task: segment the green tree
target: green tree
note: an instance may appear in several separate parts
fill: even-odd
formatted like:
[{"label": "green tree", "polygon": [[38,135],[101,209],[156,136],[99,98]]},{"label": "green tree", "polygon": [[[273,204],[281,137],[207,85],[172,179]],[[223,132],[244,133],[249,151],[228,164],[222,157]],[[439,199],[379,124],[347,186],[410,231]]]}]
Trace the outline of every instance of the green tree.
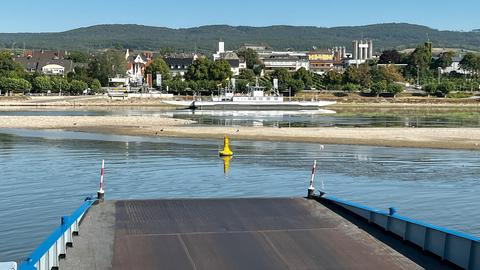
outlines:
[{"label": "green tree", "polygon": [[399,82],[403,82],[404,80],[403,76],[402,75],[394,65],[387,65],[385,66],[375,67],[371,68],[370,73],[371,77],[374,82],[383,81],[387,81],[387,83]]},{"label": "green tree", "polygon": [[236,91],[245,93],[246,91],[247,93],[248,89],[249,81],[244,79],[238,79],[236,82]]},{"label": "green tree", "polygon": [[70,82],[71,88],[70,86],[70,91],[74,94],[82,94],[84,90],[88,88],[88,84],[82,81],[77,80],[73,80]]},{"label": "green tree", "polygon": [[169,80],[171,77],[170,69],[169,67],[163,59],[159,57],[157,57],[153,59],[153,60],[145,69],[145,76],[148,74],[152,74],[152,77],[154,81],[154,86],[156,83],[156,73],[160,73],[162,77],[162,80]]},{"label": "green tree", "polygon": [[75,63],[88,63],[89,57],[87,53],[79,51],[72,51],[70,52],[69,52],[66,58],[71,60]]},{"label": "green tree", "polygon": [[480,56],[477,55],[473,53],[467,53],[462,59],[459,64],[461,68],[470,72],[474,75],[478,73],[480,69]]},{"label": "green tree", "polygon": [[222,81],[229,78],[233,75],[230,64],[225,60],[216,60],[211,66],[210,64],[209,75],[209,79],[211,80],[218,81]]},{"label": "green tree", "polygon": [[401,63],[402,57],[402,55],[396,50],[384,50],[380,56],[378,63],[381,64],[396,64]]},{"label": "green tree", "polygon": [[305,86],[302,80],[290,79],[286,81],[285,86],[286,90],[289,90],[290,88],[291,92],[292,96],[293,96],[300,91],[305,89]]},{"label": "green tree", "polygon": [[26,77],[26,73],[21,65],[13,60],[13,58],[10,52],[8,51],[0,51],[0,77],[20,77],[24,78]]},{"label": "green tree", "polygon": [[287,91],[290,86],[289,84],[292,79],[292,75],[291,74],[288,70],[284,68],[280,68],[275,70],[274,71],[271,75],[272,78],[274,78],[278,79],[278,85],[279,91]]},{"label": "green tree", "polygon": [[404,90],[402,85],[394,83],[389,83],[391,84],[388,84],[386,89],[387,93],[393,94],[395,96],[399,93],[400,93]]},{"label": "green tree", "polygon": [[436,94],[437,90],[437,85],[435,84],[427,84],[422,87],[423,89],[429,96],[432,95]]},{"label": "green tree", "polygon": [[349,83],[356,84],[360,85],[365,88],[369,88],[370,86],[371,81],[370,68],[367,64],[363,64],[359,66],[349,66],[346,70],[343,75],[343,83]]},{"label": "green tree", "polygon": [[249,48],[250,49],[242,50],[241,50],[237,52],[238,56],[244,59],[246,63],[247,68],[253,70],[255,67],[260,65],[260,61],[259,60],[258,55],[254,50]]},{"label": "green tree", "polygon": [[95,79],[90,83],[90,87],[94,92],[99,93],[101,90],[101,86],[102,88],[100,81],[97,79]]},{"label": "green tree", "polygon": [[271,90],[273,87],[273,85],[271,81],[267,80],[262,80],[259,82],[260,86],[265,88],[265,90]]},{"label": "green tree", "polygon": [[208,80],[209,78],[209,72],[211,64],[212,64],[211,61],[206,58],[201,57],[195,60],[194,60],[192,64],[188,66],[187,71],[185,75],[185,79],[188,80],[198,81],[201,80]]},{"label": "green tree", "polygon": [[410,70],[415,70],[412,74],[416,74],[417,67],[422,74],[426,74],[426,72],[430,66],[432,59],[432,53],[430,47],[426,44],[422,44],[424,45],[420,45],[410,54],[409,59],[409,66]]},{"label": "green tree", "polygon": [[386,91],[387,91],[387,87],[388,85],[387,81],[383,80],[379,81],[377,81],[373,82],[370,88],[370,93],[373,94],[377,95],[377,97],[382,93]]},{"label": "green tree", "polygon": [[301,80],[304,84],[305,87],[310,88],[313,84],[313,78],[312,73],[308,71],[304,68],[302,67],[294,73],[293,78],[297,80]]},{"label": "green tree", "polygon": [[31,84],[27,80],[20,78],[10,78],[2,77],[4,78],[0,78],[0,89],[7,91],[23,92],[28,91],[32,88]]},{"label": "green tree", "polygon": [[33,79],[32,82],[33,89],[37,92],[46,92],[50,90],[52,90],[52,83],[49,76],[38,76]]},{"label": "green tree", "polygon": [[446,82],[443,82],[437,86],[437,90],[436,92],[437,96],[442,96],[446,97],[448,93],[449,93],[453,90],[455,86],[454,83],[448,81],[444,81]]},{"label": "green tree", "polygon": [[348,83],[359,84],[361,80],[359,71],[357,67],[353,65],[350,65],[345,71],[343,75],[343,79],[342,80],[344,84]]},{"label": "green tree", "polygon": [[52,90],[57,93],[60,92],[68,92],[70,88],[70,84],[66,78],[60,77],[59,77],[56,76],[51,78]]},{"label": "green tree", "polygon": [[452,64],[453,60],[454,53],[449,51],[450,52],[444,52],[441,54],[439,56],[433,63],[433,65],[432,67],[436,69],[436,68],[440,68],[444,69],[448,67]]},{"label": "green tree", "polygon": [[[91,60],[88,66],[88,73],[89,77],[98,79],[102,85],[108,85],[108,79],[114,77],[118,75],[123,76],[126,72],[126,62],[125,57],[122,51],[118,50],[111,50],[106,51],[95,58]],[[78,80],[78,77],[75,78]]]},{"label": "green tree", "polygon": [[195,81],[188,81],[188,88],[192,89],[193,90],[199,90],[199,84]]},{"label": "green tree", "polygon": [[256,75],[253,70],[249,69],[242,69],[240,72],[240,76],[239,74],[238,78],[241,79],[245,80],[249,82],[254,82],[255,80]]},{"label": "green tree", "polygon": [[323,84],[326,86],[331,88],[332,86],[341,84],[342,80],[342,74],[339,73],[339,72],[332,70],[330,70],[324,74],[322,80]]}]

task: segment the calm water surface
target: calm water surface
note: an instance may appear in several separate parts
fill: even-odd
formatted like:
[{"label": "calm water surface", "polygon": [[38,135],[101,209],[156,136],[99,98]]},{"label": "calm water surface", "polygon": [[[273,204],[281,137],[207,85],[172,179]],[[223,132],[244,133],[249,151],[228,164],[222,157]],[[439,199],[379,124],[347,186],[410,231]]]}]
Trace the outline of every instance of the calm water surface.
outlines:
[{"label": "calm water surface", "polygon": [[60,216],[70,213],[81,204],[83,198],[96,193],[101,158],[106,160],[106,199],[218,197],[261,197],[305,196],[312,160],[317,158],[319,167],[318,176],[324,180],[328,193],[334,196],[383,209],[394,206],[404,215],[438,225],[480,236],[480,201],[478,197],[480,190],[478,176],[480,172],[479,152],[425,149],[397,148],[339,145],[326,145],[323,152],[318,144],[274,142],[232,141],[232,147],[236,155],[230,162],[230,169],[225,176],[223,169],[223,160],[216,155],[221,143],[216,140],[201,140],[154,138],[106,135],[57,131],[0,130],[0,261],[24,259],[60,222]]},{"label": "calm water surface", "polygon": [[469,127],[480,127],[480,109],[470,108],[466,109],[458,108],[418,108],[414,109],[388,108],[370,108],[366,107],[360,108],[341,108],[304,111],[234,111],[212,110],[172,110],[150,107],[140,107],[132,108],[124,107],[107,110],[99,108],[82,108],[56,109],[47,108],[31,109],[16,109],[0,108],[0,115],[21,115],[78,116],[113,115],[121,115],[132,116],[147,115],[182,119],[195,120],[198,125],[217,125],[264,126],[299,127],[322,127],[326,126],[349,127]]}]

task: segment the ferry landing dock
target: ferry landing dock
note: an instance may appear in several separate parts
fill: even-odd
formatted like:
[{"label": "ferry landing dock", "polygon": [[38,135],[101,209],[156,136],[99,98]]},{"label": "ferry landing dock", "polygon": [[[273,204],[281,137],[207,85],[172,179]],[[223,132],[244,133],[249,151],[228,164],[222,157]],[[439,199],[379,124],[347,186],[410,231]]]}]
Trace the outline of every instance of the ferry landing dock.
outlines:
[{"label": "ferry landing dock", "polygon": [[196,269],[200,270],[231,269],[422,269],[453,269],[450,265],[398,239],[346,212],[319,200],[299,198],[246,198],[244,199],[189,199],[98,201],[91,206],[83,217],[78,235],[73,237],[73,247],[69,248],[64,259],[60,259],[58,269],[96,269],[100,270],[107,269]]}]

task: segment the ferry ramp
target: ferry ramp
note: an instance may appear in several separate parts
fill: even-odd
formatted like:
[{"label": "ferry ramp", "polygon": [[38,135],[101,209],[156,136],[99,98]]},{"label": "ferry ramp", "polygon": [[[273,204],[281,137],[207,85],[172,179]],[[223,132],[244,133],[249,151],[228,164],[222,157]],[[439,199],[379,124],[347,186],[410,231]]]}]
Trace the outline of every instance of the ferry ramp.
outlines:
[{"label": "ferry ramp", "polygon": [[[73,245],[67,252],[66,258],[60,261],[60,269],[120,269],[174,269],[178,270],[185,269],[211,270],[220,269],[399,269],[449,269],[449,266],[424,254],[420,251],[401,244],[401,240],[376,238],[361,225],[357,224],[354,217],[340,215],[320,202],[301,198],[251,198],[247,199],[192,199],[104,201],[92,206],[83,219],[79,235],[74,238]],[[389,242],[396,243],[402,249],[395,249]]]}]

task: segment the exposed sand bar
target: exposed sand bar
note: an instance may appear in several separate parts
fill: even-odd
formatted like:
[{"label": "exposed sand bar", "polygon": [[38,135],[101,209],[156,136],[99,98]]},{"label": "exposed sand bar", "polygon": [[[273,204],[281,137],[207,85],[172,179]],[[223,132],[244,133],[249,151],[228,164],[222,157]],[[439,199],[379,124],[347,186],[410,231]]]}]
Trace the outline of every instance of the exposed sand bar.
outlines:
[{"label": "exposed sand bar", "polygon": [[200,138],[220,138],[227,134],[234,139],[283,141],[304,142],[312,142],[328,144],[376,145],[381,146],[408,147],[415,147],[480,150],[480,128],[333,128],[329,127],[313,128],[285,128],[263,127],[226,127],[192,126],[192,121],[167,118],[144,116],[136,117],[128,116],[0,116],[0,128],[52,129],[62,129],[76,131],[95,132],[126,135],[158,136]]}]

